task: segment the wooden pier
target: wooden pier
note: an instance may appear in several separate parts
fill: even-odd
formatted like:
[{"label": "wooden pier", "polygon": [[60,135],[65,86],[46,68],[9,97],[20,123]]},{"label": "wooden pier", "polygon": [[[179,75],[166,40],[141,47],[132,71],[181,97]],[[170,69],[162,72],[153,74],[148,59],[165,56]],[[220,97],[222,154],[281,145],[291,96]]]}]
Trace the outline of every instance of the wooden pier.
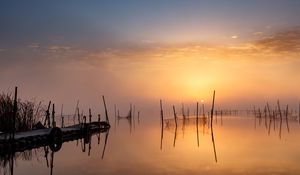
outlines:
[{"label": "wooden pier", "polygon": [[108,132],[110,126],[108,122],[103,121],[99,122],[95,122],[78,124],[63,128],[54,127],[23,132],[15,132],[14,138],[10,138],[8,134],[3,134],[5,133],[0,134],[0,155],[2,155],[14,152],[20,152],[37,148],[45,146],[49,146],[51,150],[55,152],[59,150],[64,142],[66,142],[83,138],[88,140],[91,135],[98,133]]}]

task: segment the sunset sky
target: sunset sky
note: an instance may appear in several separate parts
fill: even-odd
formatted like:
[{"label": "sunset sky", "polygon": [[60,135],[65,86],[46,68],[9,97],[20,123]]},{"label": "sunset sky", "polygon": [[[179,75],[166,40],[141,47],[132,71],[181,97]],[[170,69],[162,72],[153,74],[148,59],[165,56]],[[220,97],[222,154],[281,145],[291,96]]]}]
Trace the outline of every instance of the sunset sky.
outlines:
[{"label": "sunset sky", "polygon": [[296,104],[300,99],[300,0],[253,0],[249,1],[231,0],[224,1],[208,0],[104,0],[97,1],[61,0],[46,1],[36,0],[2,0],[0,4],[0,90],[5,92],[12,91],[14,86],[18,86],[23,97],[29,99],[34,97],[45,100],[53,100],[60,104],[65,103],[73,107],[77,99],[81,99],[84,104],[94,104],[99,101],[102,94],[115,103],[124,103],[131,101],[138,103],[157,103],[160,98],[170,102],[185,102],[189,103],[202,100],[210,102],[213,90],[216,90],[217,103],[221,107],[248,107],[256,103],[263,103],[280,99],[286,103]]}]

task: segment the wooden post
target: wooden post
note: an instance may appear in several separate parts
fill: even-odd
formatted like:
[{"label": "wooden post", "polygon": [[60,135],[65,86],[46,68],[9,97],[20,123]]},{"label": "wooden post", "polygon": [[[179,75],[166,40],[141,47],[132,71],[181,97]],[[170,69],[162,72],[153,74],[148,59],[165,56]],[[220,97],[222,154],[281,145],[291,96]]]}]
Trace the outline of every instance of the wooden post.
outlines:
[{"label": "wooden post", "polygon": [[13,117],[12,115],[13,119],[11,120],[13,120],[12,125],[12,138],[14,141],[16,129],[16,123],[15,125],[16,121],[17,109],[17,95],[18,87],[15,87],[15,93],[14,100],[13,113]]},{"label": "wooden post", "polygon": [[86,124],[86,116],[84,114],[83,119],[83,124]]},{"label": "wooden post", "polygon": [[[164,130],[163,132],[164,126],[163,112],[162,101],[160,98],[160,106],[161,120],[161,138],[160,142],[161,140],[160,145],[160,150],[162,150],[163,136],[163,134]],[[138,111],[138,115],[139,117],[139,113]]]},{"label": "wooden post", "polygon": [[61,127],[63,128],[64,127],[64,123],[63,110],[63,105],[62,103],[61,112]]},{"label": "wooden post", "polygon": [[175,122],[176,129],[177,127],[177,117],[175,109],[175,106],[173,104],[173,110]]},{"label": "wooden post", "polygon": [[92,118],[91,109],[89,107],[89,123],[91,123]]},{"label": "wooden post", "polygon": [[287,129],[289,133],[289,129],[288,118],[288,104],[286,107],[286,119]]},{"label": "wooden post", "polygon": [[196,120],[198,126],[198,108],[199,110],[198,106],[198,102],[197,101],[196,110]]},{"label": "wooden post", "polygon": [[184,104],[182,102],[182,111],[183,119],[184,121],[186,116],[185,115]]},{"label": "wooden post", "polygon": [[215,91],[214,89],[213,95],[213,99],[211,113],[211,124],[210,122],[212,128],[213,117],[214,109],[215,95]]},{"label": "wooden post", "polygon": [[79,107],[77,107],[77,114],[78,120],[78,124],[81,124],[80,118],[80,114]]},{"label": "wooden post", "polygon": [[77,100],[77,104],[76,105],[74,114],[73,118],[73,122],[75,126],[76,111],[78,111],[79,104],[79,100]]},{"label": "wooden post", "polygon": [[52,115],[52,126],[53,128],[56,127],[55,116],[55,105],[53,102]]},{"label": "wooden post", "polygon": [[[223,124],[223,111],[221,109],[221,127]],[[247,113],[248,113],[248,112],[247,111]]]},{"label": "wooden post", "polygon": [[202,113],[203,117],[205,117],[204,104],[204,102],[202,102]]},{"label": "wooden post", "polygon": [[160,107],[161,111],[160,109],[161,117],[161,125],[164,126],[163,112],[162,101],[161,99],[160,101]]},{"label": "wooden post", "polygon": [[44,126],[46,126],[46,124],[49,129],[50,127],[50,111],[51,101],[49,101],[48,107],[46,111],[46,115],[44,123]]},{"label": "wooden post", "polygon": [[106,122],[110,123],[109,122],[109,121],[107,109],[105,99],[103,94],[102,97],[104,105],[105,110]]},{"label": "wooden post", "polygon": [[282,115],[280,105],[279,100],[277,101],[279,113],[280,114],[280,118],[282,121]]}]

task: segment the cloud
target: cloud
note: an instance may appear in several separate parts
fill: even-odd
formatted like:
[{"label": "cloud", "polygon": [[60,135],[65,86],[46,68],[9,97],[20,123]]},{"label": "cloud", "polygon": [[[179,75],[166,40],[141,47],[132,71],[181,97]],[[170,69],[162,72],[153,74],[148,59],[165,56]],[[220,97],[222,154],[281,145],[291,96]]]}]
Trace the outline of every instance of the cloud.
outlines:
[{"label": "cloud", "polygon": [[[134,44],[133,43],[116,47],[111,47],[86,50],[82,48],[71,45],[58,44],[41,46],[39,43],[32,43],[25,47],[28,49],[10,50],[7,53],[6,49],[0,49],[1,55],[5,54],[4,59],[0,60],[2,67],[9,64],[14,65],[31,64],[36,63],[47,64],[51,61],[51,64],[61,65],[61,63],[81,64],[97,67],[116,66],[124,64],[142,64],[147,65],[147,63],[154,61],[165,63],[180,59],[184,60],[193,59],[203,60],[224,59],[236,59],[245,58],[250,59],[293,58],[300,58],[300,27],[294,27],[271,35],[264,32],[262,36],[257,38],[254,35],[252,40],[245,41],[241,41],[237,43],[216,44],[200,42],[184,43],[176,43],[172,44],[168,43],[153,42],[149,40],[143,40],[147,44],[142,44],[141,42]],[[256,35],[261,35],[261,32],[256,32]],[[235,34],[233,38],[239,38]],[[38,48],[37,52],[33,51]]]},{"label": "cloud", "polygon": [[27,46],[28,48],[37,49],[41,46],[40,45],[39,43],[32,43]]},{"label": "cloud", "polygon": [[[110,62],[112,62],[117,64],[123,62],[120,60],[124,60],[128,63],[146,63],[154,59],[169,61],[176,59],[229,59],[227,58],[238,59],[243,58],[250,59],[262,59],[299,58],[300,54],[300,27],[293,27],[271,35],[261,32],[256,32],[252,35],[260,36],[258,40],[255,36],[252,40],[243,42],[226,44],[209,44],[201,42],[174,44],[168,44],[155,42],[148,47],[141,47],[138,45],[128,48],[110,49],[105,49],[90,53],[87,55],[85,61],[93,63],[98,62],[102,63],[106,60],[115,60]],[[237,39],[238,35],[233,35],[231,39]]]},{"label": "cloud", "polygon": [[236,35],[231,36],[232,39],[237,39],[239,37]]},{"label": "cloud", "polygon": [[48,49],[50,52],[57,53],[65,52],[71,50],[71,47],[69,46],[53,45],[51,46],[49,46]]},{"label": "cloud", "polygon": [[253,35],[256,36],[261,36],[265,33],[261,32],[254,32]]},{"label": "cloud", "polygon": [[266,37],[256,42],[255,44],[263,50],[271,51],[273,52],[280,53],[299,54],[300,52],[300,27],[293,27],[295,28],[287,29],[289,30],[279,32],[271,36]]}]

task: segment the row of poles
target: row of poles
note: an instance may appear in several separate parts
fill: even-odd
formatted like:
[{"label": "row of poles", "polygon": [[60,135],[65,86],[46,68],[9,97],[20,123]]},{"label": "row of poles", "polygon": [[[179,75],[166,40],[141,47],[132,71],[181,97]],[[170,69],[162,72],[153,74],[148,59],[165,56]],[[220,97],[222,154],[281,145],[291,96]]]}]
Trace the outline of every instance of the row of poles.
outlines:
[{"label": "row of poles", "polygon": [[[215,103],[215,90],[213,93],[212,108],[211,106],[210,116],[207,117],[210,117],[210,125],[212,140],[214,152],[215,160],[217,163],[217,157],[215,144],[213,132],[213,119]],[[161,122],[160,120],[161,126],[161,132],[160,149],[162,149],[163,136],[164,132],[164,116],[162,100],[160,100],[160,116]],[[178,125],[177,116],[176,110],[174,105],[172,106],[174,118],[175,124],[175,133],[174,138],[173,147],[175,147],[175,143],[177,134],[177,129]],[[197,101],[196,106],[196,118],[197,136],[197,142],[199,148],[199,133],[198,129],[199,121],[199,104]],[[183,114],[183,123],[186,119],[184,115]]]},{"label": "row of poles", "polygon": [[[75,111],[73,117],[73,123],[75,126],[76,122],[76,116],[77,118],[78,124],[86,123],[87,121],[87,116],[85,115],[83,115],[83,111],[80,115],[79,101],[78,99],[75,109]],[[52,127],[50,125],[50,112],[49,110],[51,101],[50,100],[47,111],[46,112],[46,118],[44,124],[45,127],[46,125],[47,124],[48,124],[48,127]],[[108,112],[107,108],[105,98],[103,95],[102,97],[105,113],[105,119],[108,124],[109,122]],[[63,113],[63,105],[62,103],[61,112],[61,127],[65,127],[65,125]],[[91,123],[92,121],[92,113],[91,108],[89,108],[88,113],[88,122]],[[54,113],[56,112],[52,112],[52,124],[53,122],[52,126],[54,126],[55,122]],[[99,113],[98,116],[98,122],[100,122],[101,117]],[[53,111],[54,109],[54,103],[53,105]],[[45,122],[47,121],[47,123]]]},{"label": "row of poles", "polygon": [[[210,116],[210,120],[213,121],[214,108],[215,98],[215,90],[213,93],[212,108],[211,106]],[[160,113],[161,123],[163,127],[164,125],[164,116],[163,109],[162,100],[160,100]],[[175,107],[174,105],[172,106],[174,118],[175,123],[175,127],[179,126],[178,125],[177,119],[178,119]],[[197,101],[196,106],[196,121],[198,121],[199,115],[199,104]],[[202,105],[203,111],[203,116],[205,116],[204,111],[204,106],[202,103],[203,107]],[[183,112],[183,120],[185,120],[185,116],[186,117],[184,113],[184,109]],[[211,125],[212,127],[212,123],[211,121]]]}]

